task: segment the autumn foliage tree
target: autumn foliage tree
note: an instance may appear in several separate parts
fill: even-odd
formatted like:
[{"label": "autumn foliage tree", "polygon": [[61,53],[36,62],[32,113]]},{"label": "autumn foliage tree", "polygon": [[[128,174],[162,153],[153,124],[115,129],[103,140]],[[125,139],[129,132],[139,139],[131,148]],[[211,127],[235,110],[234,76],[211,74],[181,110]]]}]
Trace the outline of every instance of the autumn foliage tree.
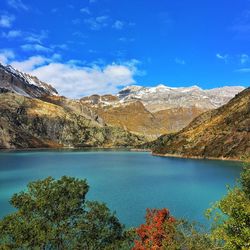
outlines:
[{"label": "autumn foliage tree", "polygon": [[133,250],[145,250],[143,249],[159,250],[164,248],[168,246],[170,247],[174,244],[175,238],[175,225],[176,221],[174,217],[170,216],[169,210],[165,208],[159,210],[155,209],[147,209],[146,214],[146,223],[141,225],[136,231],[138,238],[135,243]]}]

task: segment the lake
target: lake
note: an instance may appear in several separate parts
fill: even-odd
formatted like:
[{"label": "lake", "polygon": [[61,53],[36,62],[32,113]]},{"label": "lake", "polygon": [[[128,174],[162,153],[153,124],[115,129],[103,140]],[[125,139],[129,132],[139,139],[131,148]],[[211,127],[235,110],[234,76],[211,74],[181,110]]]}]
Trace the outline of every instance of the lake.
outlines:
[{"label": "lake", "polygon": [[148,152],[131,152],[119,150],[88,150],[84,151],[72,150],[56,150],[44,151],[24,151],[0,152],[0,217],[7,215],[14,210],[8,202],[11,196],[15,193],[25,189],[28,182],[50,176],[58,178],[64,175],[87,179],[90,186],[90,190],[87,196],[88,200],[96,200],[105,202],[112,211],[116,211],[118,218],[127,226],[136,226],[144,222],[145,208],[169,208],[171,212],[174,216],[186,218],[192,221],[197,221],[206,224],[208,223],[204,216],[204,211],[211,206],[211,204],[226,194],[227,190],[226,185],[234,185],[236,180],[240,175],[241,167],[241,163],[237,162],[210,160],[200,160],[173,158],[157,157],[153,156]]}]

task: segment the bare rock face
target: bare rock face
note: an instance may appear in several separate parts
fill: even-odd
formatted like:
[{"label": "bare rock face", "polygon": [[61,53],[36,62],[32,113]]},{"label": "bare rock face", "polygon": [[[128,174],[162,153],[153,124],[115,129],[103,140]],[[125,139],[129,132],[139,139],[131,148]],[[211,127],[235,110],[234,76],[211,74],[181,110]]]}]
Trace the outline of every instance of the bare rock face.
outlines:
[{"label": "bare rock face", "polygon": [[4,66],[0,63],[0,89],[7,90],[24,96],[37,98],[35,97],[42,97],[48,95],[58,95],[57,91],[50,85],[45,83],[41,81],[37,78],[35,77],[19,71],[15,69],[11,66]]},{"label": "bare rock face", "polygon": [[133,100],[138,100],[142,102],[147,109],[151,112],[155,112],[166,109],[179,108],[186,108],[195,107],[199,109],[212,109],[217,108],[227,103],[231,99],[238,93],[244,89],[244,87],[237,86],[229,87],[225,87],[206,90],[201,89],[197,86],[174,88],[168,87],[164,85],[159,85],[155,87],[150,87],[130,86],[120,91],[118,94],[119,99],[123,102],[127,102]]},{"label": "bare rock face", "polygon": [[206,112],[194,119],[189,125],[179,132],[162,136],[148,146],[153,149],[153,153],[163,155],[170,155],[184,157],[213,158],[218,158],[239,159],[250,154],[250,87],[241,92],[226,104],[217,109]]}]

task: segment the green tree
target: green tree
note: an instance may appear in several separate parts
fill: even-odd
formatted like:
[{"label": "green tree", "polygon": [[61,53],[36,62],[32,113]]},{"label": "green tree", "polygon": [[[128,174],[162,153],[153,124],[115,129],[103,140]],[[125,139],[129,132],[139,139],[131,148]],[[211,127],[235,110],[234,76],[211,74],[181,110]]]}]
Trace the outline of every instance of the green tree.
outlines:
[{"label": "green tree", "polygon": [[207,211],[207,215],[214,220],[214,224],[212,228],[212,239],[218,243],[223,249],[236,250],[240,249],[245,250],[250,250],[250,166],[249,161],[244,164],[242,173],[238,185],[234,188],[228,190],[228,194],[218,202],[214,204],[212,208]]},{"label": "green tree", "polygon": [[125,245],[129,245],[124,229],[116,217],[104,204],[96,202],[85,202],[85,196],[89,189],[86,181],[64,176],[60,179],[56,180],[51,177],[30,183],[26,192],[22,192],[14,195],[11,200],[11,204],[18,210],[14,213],[5,217],[0,223],[0,248],[3,249],[97,249],[118,249]]}]

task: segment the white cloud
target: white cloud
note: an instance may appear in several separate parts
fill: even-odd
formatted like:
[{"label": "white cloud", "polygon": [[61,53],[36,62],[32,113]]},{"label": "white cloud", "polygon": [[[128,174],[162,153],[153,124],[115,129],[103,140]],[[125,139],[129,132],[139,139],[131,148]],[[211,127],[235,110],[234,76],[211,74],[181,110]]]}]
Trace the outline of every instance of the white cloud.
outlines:
[{"label": "white cloud", "polygon": [[118,41],[126,43],[127,42],[133,42],[136,40],[134,38],[120,37],[118,40]]},{"label": "white cloud", "polygon": [[176,64],[185,65],[186,63],[186,61],[182,59],[178,58],[175,58],[175,62]]},{"label": "white cloud", "polygon": [[25,39],[24,40],[31,43],[42,43],[42,41],[48,37],[48,31],[44,30],[41,30],[40,33],[30,33],[24,34],[27,36],[23,38]]},{"label": "white cloud", "polygon": [[58,90],[60,94],[73,98],[79,98],[86,95],[95,94],[114,93],[118,91],[119,87],[129,85],[135,83],[134,76],[140,73],[137,68],[138,60],[132,60],[127,62],[110,64],[102,66],[95,65],[89,66],[81,66],[85,63],[78,60],[71,60],[66,63],[57,62],[42,56],[35,56],[23,61],[13,61],[10,65],[20,70],[36,76],[43,81],[51,84]]},{"label": "white cloud", "polygon": [[15,19],[16,18],[12,15],[11,15],[4,14],[0,16],[0,27],[9,28],[11,27],[13,22]]},{"label": "white cloud", "polygon": [[86,19],[84,21],[88,26],[89,24],[90,29],[95,30],[100,30],[102,28],[106,27],[108,25],[109,17],[107,16],[99,16],[94,18],[94,17]]},{"label": "white cloud", "polygon": [[44,46],[40,44],[25,44],[20,47],[25,51],[29,51],[44,52],[51,52],[52,50],[53,49]]},{"label": "white cloud", "polygon": [[216,56],[217,58],[224,61],[225,62],[229,61],[228,60],[228,55],[227,54],[223,55],[219,53],[217,53]]},{"label": "white cloud", "polygon": [[0,63],[1,63],[5,65],[9,63],[10,61],[11,60],[15,58],[15,55],[13,51],[12,50],[4,49],[5,50],[0,50]]},{"label": "white cloud", "polygon": [[16,38],[22,36],[22,32],[19,30],[11,30],[7,32],[2,32],[2,37],[10,39],[11,38]]},{"label": "white cloud", "polygon": [[45,63],[52,62],[50,61],[52,60],[45,57],[41,56],[37,55],[39,56],[33,56],[27,59],[28,60],[20,61],[12,61],[11,64],[14,68],[16,68],[21,71],[26,72],[32,72],[35,68],[45,64]]},{"label": "white cloud", "polygon": [[116,20],[112,26],[114,29],[118,29],[119,30],[123,29],[124,25],[124,22],[120,21],[121,20]]},{"label": "white cloud", "polygon": [[129,67],[122,65],[108,65],[104,68],[94,67],[93,68],[87,67],[77,67],[71,64],[53,63],[47,64],[49,65],[39,67],[36,69],[30,72],[38,77],[42,80],[53,84],[60,94],[75,98],[96,93],[102,94],[107,93],[114,93],[120,85],[125,86],[131,84],[135,82],[133,78],[134,73]]},{"label": "white cloud", "polygon": [[82,13],[90,15],[91,13],[89,9],[90,8],[84,7],[86,8],[81,8],[80,11]]},{"label": "white cloud", "polygon": [[241,54],[240,57],[240,63],[243,64],[247,64],[245,63],[249,62],[250,59],[248,55],[246,54]]}]

